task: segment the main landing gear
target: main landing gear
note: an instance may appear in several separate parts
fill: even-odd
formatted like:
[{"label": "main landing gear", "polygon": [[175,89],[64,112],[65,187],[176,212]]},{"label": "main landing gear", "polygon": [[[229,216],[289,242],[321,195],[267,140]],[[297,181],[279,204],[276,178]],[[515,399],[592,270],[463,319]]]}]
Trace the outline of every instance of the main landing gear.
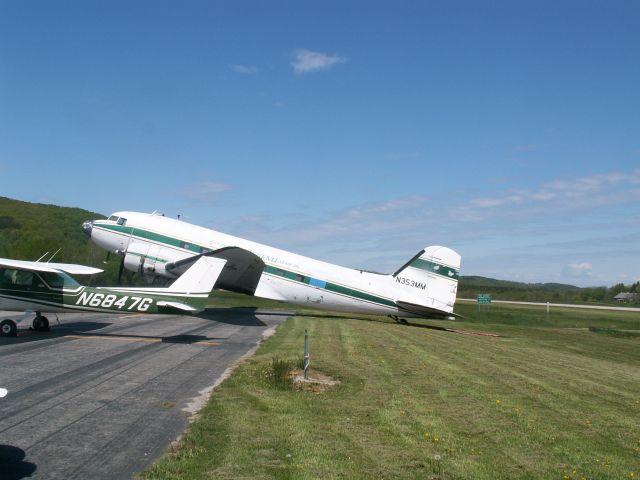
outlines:
[{"label": "main landing gear", "polygon": [[403,325],[408,325],[408,324],[407,320],[403,318],[400,318],[396,315],[389,315],[389,317],[393,319],[397,323]]},{"label": "main landing gear", "polygon": [[43,316],[38,312],[36,312],[36,316],[32,322],[32,326],[33,330],[38,331],[50,331],[49,322],[47,318],[48,317]]},{"label": "main landing gear", "polygon": [[[5,319],[0,322],[0,336],[5,337],[17,337],[17,323],[13,320],[9,319]],[[46,317],[40,314],[40,312],[36,312],[36,316],[33,320],[31,329],[35,331],[44,332],[50,331],[49,321]]]},{"label": "main landing gear", "polygon": [[13,337],[17,336],[17,324],[13,320],[9,319],[4,319],[0,324],[0,336],[5,337]]}]

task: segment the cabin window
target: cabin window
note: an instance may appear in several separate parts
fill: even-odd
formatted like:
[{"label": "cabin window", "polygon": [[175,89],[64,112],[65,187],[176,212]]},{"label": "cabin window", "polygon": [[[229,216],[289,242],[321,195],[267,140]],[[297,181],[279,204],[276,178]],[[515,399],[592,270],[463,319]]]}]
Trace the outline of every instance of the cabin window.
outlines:
[{"label": "cabin window", "polygon": [[119,217],[115,215],[111,215],[108,220],[110,221],[117,222],[119,219]]},{"label": "cabin window", "polygon": [[10,285],[13,283],[12,278],[12,272],[15,272],[15,270],[2,269],[1,271],[0,269],[0,284],[5,285]]},{"label": "cabin window", "polygon": [[294,278],[295,280],[299,282],[303,282],[305,281],[305,277],[303,275],[297,274],[296,274]]},{"label": "cabin window", "polygon": [[29,271],[20,270],[12,269],[4,269],[0,277],[3,285],[15,286],[20,287],[31,287],[33,282],[33,272]]},{"label": "cabin window", "polygon": [[118,217],[117,224],[120,225],[125,225],[126,221],[126,218],[120,217],[119,219]]}]

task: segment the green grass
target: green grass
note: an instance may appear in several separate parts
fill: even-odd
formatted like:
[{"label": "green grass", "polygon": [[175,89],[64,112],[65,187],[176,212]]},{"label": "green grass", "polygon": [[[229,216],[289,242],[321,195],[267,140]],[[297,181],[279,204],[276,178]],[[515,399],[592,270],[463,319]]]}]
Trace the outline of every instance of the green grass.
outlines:
[{"label": "green grass", "polygon": [[[478,479],[627,479],[640,477],[640,338],[599,333],[589,328],[640,332],[640,314],[567,309],[553,311],[548,317],[543,308],[502,306],[479,312],[473,305],[461,305],[456,311],[466,317],[461,322],[415,321],[404,327],[381,318],[340,318],[320,313],[293,317],[279,326],[277,332],[218,389],[182,441],[181,447],[141,474],[142,478],[363,478]],[[311,367],[341,381],[341,385],[320,393],[282,389],[272,385],[273,361],[301,357],[305,328],[310,332]],[[498,333],[500,338],[458,334],[434,329],[429,326],[458,328]]]}]

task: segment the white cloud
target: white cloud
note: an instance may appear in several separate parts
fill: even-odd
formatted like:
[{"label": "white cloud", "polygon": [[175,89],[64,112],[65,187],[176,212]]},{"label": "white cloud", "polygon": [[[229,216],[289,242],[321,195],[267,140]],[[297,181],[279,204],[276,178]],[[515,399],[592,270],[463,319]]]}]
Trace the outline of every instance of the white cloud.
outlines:
[{"label": "white cloud", "polygon": [[627,173],[612,172],[587,176],[569,180],[557,180],[545,183],[533,189],[514,189],[492,197],[476,198],[452,207],[449,212],[460,220],[469,221],[480,221],[492,217],[503,217],[516,214],[521,217],[542,212],[546,214],[559,211],[585,211],[600,207],[627,204],[640,201],[640,168]]},{"label": "white cloud", "polygon": [[255,66],[250,66],[239,64],[233,64],[235,65],[231,65],[231,69],[236,73],[237,73],[245,75],[252,75],[257,73],[259,69]]},{"label": "white cloud", "polygon": [[184,190],[185,195],[199,201],[211,201],[221,194],[233,189],[230,185],[224,183],[211,181],[203,181],[192,185]]},{"label": "white cloud", "polygon": [[321,52],[316,52],[305,49],[298,49],[293,53],[294,60],[291,64],[296,74],[303,74],[323,70],[327,70],[331,68],[335,65],[347,62],[347,58],[335,55],[331,55]]},{"label": "white cloud", "polygon": [[592,264],[587,262],[580,263],[573,263],[566,265],[563,269],[563,274],[568,277],[575,278],[586,278],[591,277],[593,269]]}]

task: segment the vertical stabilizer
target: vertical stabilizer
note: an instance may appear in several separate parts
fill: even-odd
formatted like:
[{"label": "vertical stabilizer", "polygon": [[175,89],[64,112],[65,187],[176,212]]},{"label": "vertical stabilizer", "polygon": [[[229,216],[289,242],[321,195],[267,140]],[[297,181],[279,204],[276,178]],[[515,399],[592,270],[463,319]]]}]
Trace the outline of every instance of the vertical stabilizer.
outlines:
[{"label": "vertical stabilizer", "polygon": [[396,287],[396,303],[401,304],[410,304],[421,307],[428,311],[452,313],[456,297],[461,260],[461,256],[452,249],[441,246],[429,246],[416,255],[393,275]]},{"label": "vertical stabilizer", "polygon": [[192,266],[168,287],[167,291],[170,292],[194,294],[204,294],[209,295],[226,263],[226,260],[213,257],[202,256],[197,259]]}]

